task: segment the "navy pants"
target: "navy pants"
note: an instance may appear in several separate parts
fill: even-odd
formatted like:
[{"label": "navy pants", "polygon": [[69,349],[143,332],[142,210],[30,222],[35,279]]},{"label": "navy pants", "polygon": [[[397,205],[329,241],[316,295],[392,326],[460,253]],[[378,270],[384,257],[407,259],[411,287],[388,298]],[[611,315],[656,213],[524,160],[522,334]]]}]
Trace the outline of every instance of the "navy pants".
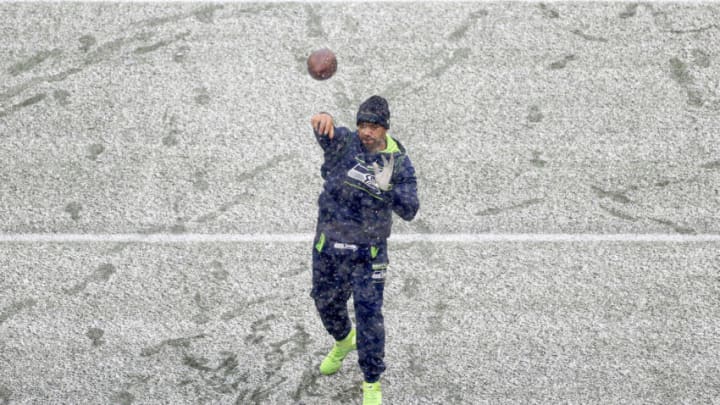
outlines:
[{"label": "navy pants", "polygon": [[354,303],[359,363],[366,382],[376,382],[385,369],[384,358],[385,329],[382,309],[385,274],[388,262],[386,241],[373,246],[367,245],[352,245],[326,239],[322,233],[316,237],[313,252],[312,296],[325,329],[337,340],[343,339],[350,332],[352,325],[348,312],[347,302],[352,294]]}]

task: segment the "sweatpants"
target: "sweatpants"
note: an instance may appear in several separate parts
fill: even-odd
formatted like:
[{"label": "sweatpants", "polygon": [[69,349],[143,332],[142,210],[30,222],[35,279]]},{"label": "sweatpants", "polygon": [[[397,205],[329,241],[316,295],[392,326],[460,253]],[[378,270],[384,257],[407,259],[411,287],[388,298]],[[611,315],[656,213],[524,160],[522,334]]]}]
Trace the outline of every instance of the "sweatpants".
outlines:
[{"label": "sweatpants", "polygon": [[324,327],[335,340],[341,340],[348,335],[352,327],[348,312],[348,300],[352,294],[354,304],[359,364],[366,382],[376,382],[385,369],[384,356],[385,331],[382,310],[385,275],[388,263],[386,240],[373,246],[345,244],[339,241],[326,240],[323,234],[316,235],[313,253],[312,296]]}]

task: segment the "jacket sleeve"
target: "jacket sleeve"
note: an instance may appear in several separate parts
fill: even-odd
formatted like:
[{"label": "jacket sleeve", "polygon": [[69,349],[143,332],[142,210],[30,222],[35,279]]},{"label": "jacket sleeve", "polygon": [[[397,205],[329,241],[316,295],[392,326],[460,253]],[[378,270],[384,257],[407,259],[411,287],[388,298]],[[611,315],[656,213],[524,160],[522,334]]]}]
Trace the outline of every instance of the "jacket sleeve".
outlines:
[{"label": "jacket sleeve", "polygon": [[334,135],[331,140],[328,135],[320,135],[317,131],[313,130],[316,139],[318,143],[326,154],[329,153],[338,153],[342,148],[348,136],[349,129],[345,127],[334,127]]},{"label": "jacket sleeve", "polygon": [[392,208],[394,212],[404,220],[409,221],[413,219],[419,209],[419,200],[417,194],[417,182],[414,168],[408,156],[404,156],[393,182],[393,187],[391,191],[392,197]]},{"label": "jacket sleeve", "polygon": [[342,152],[351,138],[349,129],[345,127],[335,127],[333,139],[331,139],[325,135],[321,135],[314,131],[315,136],[318,143],[322,148],[324,152],[324,161],[321,167],[321,175],[323,179],[327,178],[328,173],[332,172],[342,157]]}]

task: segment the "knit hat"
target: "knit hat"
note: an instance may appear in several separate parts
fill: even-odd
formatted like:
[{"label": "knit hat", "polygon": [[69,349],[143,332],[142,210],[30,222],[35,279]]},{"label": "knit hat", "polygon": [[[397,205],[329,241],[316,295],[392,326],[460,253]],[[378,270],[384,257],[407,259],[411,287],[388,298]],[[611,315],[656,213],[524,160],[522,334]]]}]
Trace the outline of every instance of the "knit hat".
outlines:
[{"label": "knit hat", "polygon": [[377,124],[389,130],[389,123],[390,113],[387,101],[380,96],[374,95],[362,103],[359,108],[357,115],[357,126],[362,122],[367,122]]}]

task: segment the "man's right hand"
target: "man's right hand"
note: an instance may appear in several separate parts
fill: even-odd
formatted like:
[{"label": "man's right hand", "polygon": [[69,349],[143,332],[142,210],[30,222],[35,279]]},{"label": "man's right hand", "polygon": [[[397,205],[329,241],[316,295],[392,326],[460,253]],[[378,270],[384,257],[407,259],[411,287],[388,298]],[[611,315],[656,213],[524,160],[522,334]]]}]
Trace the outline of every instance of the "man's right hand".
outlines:
[{"label": "man's right hand", "polygon": [[334,124],[332,116],[327,113],[322,112],[314,115],[311,119],[311,124],[313,128],[318,134],[327,136],[332,140],[334,136]]}]

